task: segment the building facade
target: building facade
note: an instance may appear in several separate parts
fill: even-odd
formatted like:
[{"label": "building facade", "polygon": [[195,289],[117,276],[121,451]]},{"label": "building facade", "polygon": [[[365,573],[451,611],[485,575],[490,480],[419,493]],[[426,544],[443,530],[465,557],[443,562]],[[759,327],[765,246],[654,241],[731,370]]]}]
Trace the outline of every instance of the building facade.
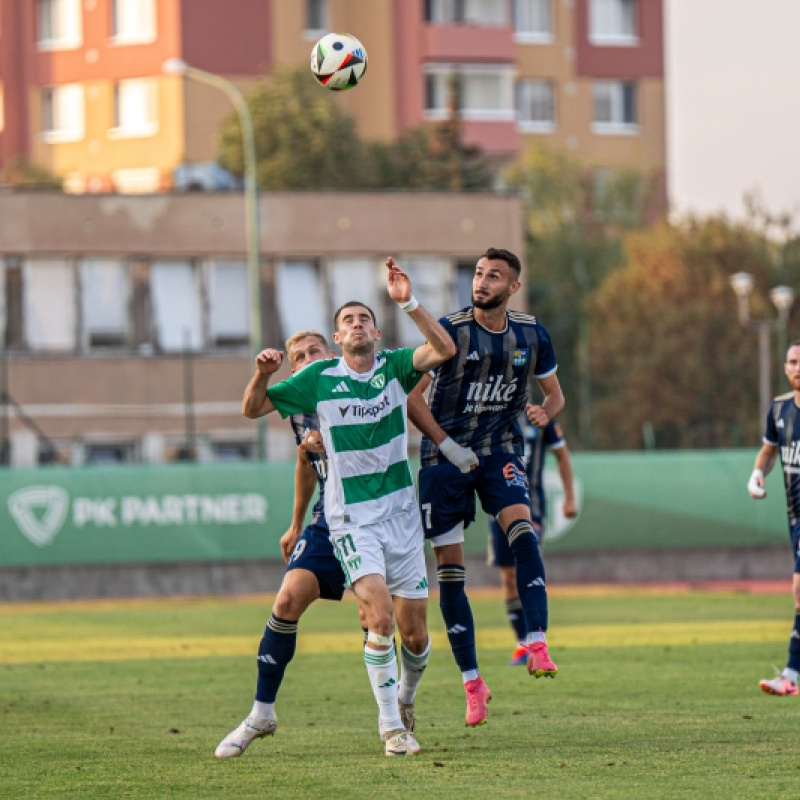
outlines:
[{"label": "building facade", "polygon": [[356,91],[338,94],[335,101],[355,117],[364,138],[389,141],[408,128],[445,118],[456,78],[465,140],[502,159],[512,159],[537,140],[568,150],[590,165],[629,165],[649,171],[665,170],[663,27],[662,0],[279,0],[0,0],[0,166],[21,158],[51,170],[71,192],[158,192],[186,182],[221,189],[225,179],[214,166],[217,130],[232,106],[218,89],[163,71],[164,62],[174,58],[226,78],[244,92],[277,65],[306,65],[315,39],[329,30],[350,31],[363,41],[369,53],[369,72]]},{"label": "building facade", "polygon": [[[0,464],[31,466],[42,463],[82,464],[249,459],[257,456],[257,426],[241,416],[241,396],[253,370],[253,347],[280,346],[291,333],[312,328],[331,336],[333,311],[348,300],[360,300],[375,310],[387,347],[421,344],[417,329],[386,295],[384,258],[392,254],[412,276],[415,296],[437,317],[469,304],[475,262],[488,246],[502,246],[521,254],[524,249],[523,209],[519,198],[474,194],[401,193],[358,194],[272,193],[260,197],[260,344],[251,340],[248,263],[245,252],[245,215],[241,195],[234,193],[178,193],[142,196],[111,194],[68,194],[0,190]],[[286,423],[272,414],[267,422],[266,449],[269,459],[294,458],[294,441]],[[515,297],[517,309],[524,303],[522,290]]]}]

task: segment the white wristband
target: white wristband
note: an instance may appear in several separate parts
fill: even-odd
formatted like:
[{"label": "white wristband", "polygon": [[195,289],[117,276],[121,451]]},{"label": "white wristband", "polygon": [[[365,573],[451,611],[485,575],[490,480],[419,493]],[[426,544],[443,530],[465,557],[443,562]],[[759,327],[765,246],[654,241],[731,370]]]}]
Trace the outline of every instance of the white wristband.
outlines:
[{"label": "white wristband", "polygon": [[403,303],[398,303],[398,305],[401,309],[407,313],[409,313],[415,310],[419,307],[419,301],[412,295],[410,299]]},{"label": "white wristband", "polygon": [[757,479],[761,479],[763,482],[764,475],[762,470],[758,469],[754,469],[748,482],[747,488],[750,495],[756,498],[763,498],[766,494],[766,490],[758,484]]}]

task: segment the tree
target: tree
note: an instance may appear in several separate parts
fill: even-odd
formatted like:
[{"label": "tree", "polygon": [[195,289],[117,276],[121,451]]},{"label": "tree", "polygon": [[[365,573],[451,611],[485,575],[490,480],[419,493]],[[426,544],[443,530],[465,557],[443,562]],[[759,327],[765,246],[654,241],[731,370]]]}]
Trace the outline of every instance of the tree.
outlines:
[{"label": "tree", "polygon": [[[320,88],[305,68],[277,68],[265,82],[258,84],[246,97],[255,130],[258,183],[261,188],[275,190],[298,189],[422,189],[448,191],[490,190],[494,179],[491,163],[480,148],[462,144],[461,126],[457,114],[440,123],[407,130],[395,143],[367,142],[358,135],[355,119],[339,108],[334,93]],[[244,171],[241,130],[238,115],[234,113],[225,120],[221,129],[218,156],[219,165],[240,177]]]},{"label": "tree", "polygon": [[662,182],[658,174],[646,175],[629,168],[591,168],[561,151],[541,145],[529,149],[507,172],[507,182],[521,191],[525,200],[527,250],[525,278],[527,282],[530,308],[542,321],[553,339],[559,363],[559,376],[567,402],[563,417],[566,430],[572,441],[586,448],[593,447],[592,394],[589,358],[588,300],[594,290],[610,272],[625,264],[623,237],[629,231],[643,228],[663,216],[666,206]]},{"label": "tree", "polygon": [[[269,80],[258,84],[246,97],[253,120],[259,187],[271,190],[302,189],[359,189],[374,183],[372,160],[369,148],[358,135],[354,119],[338,107],[331,92],[322,89],[310,77],[306,68],[278,68],[270,76]],[[223,124],[220,134],[218,163],[233,174],[241,176],[244,171],[241,130],[237,114],[232,114]]]},{"label": "tree", "polygon": [[607,276],[590,301],[592,338],[591,360],[594,394],[595,445],[615,450],[642,447],[644,430],[652,431],[656,447],[716,447],[758,443],[763,423],[758,414],[758,359],[755,335],[739,326],[735,298],[729,284],[730,275],[741,270],[754,274],[757,286],[751,306],[755,318],[775,317],[765,290],[777,282],[796,282],[800,276],[800,265],[775,262],[773,243],[750,223],[734,224],[721,216],[704,219],[689,218],[678,224],[663,224],[626,237],[627,265]]},{"label": "tree", "polygon": [[377,184],[379,188],[394,188],[448,191],[489,191],[494,185],[494,174],[490,161],[480,148],[463,144],[461,124],[457,117],[453,117],[440,123],[408,129],[395,143],[387,145],[375,144],[375,162],[378,167]]}]

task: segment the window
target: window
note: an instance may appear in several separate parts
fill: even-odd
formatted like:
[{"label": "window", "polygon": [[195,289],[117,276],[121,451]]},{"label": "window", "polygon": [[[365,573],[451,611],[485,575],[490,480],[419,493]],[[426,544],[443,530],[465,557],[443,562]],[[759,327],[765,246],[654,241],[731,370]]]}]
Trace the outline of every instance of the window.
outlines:
[{"label": "window", "polygon": [[502,26],[508,24],[507,7],[507,0],[426,0],[425,7],[425,18],[426,22],[437,24],[457,24],[492,25]]},{"label": "window", "polygon": [[41,136],[42,140],[49,143],[73,141],[80,141],[84,136],[84,95],[83,86],[79,84],[65,84],[60,86],[43,88],[41,92]]},{"label": "window", "polygon": [[219,462],[230,462],[253,461],[255,458],[255,443],[251,441],[223,440],[210,440],[209,445],[211,460]]},{"label": "window", "polygon": [[639,43],[636,31],[636,0],[590,0],[589,39],[595,45],[608,46],[633,45]]},{"label": "window", "polygon": [[456,274],[456,306],[459,309],[472,305],[472,287],[476,264],[476,261],[462,262],[457,263]]},{"label": "window", "polygon": [[328,21],[328,17],[327,0],[306,0],[306,14],[305,27],[307,31],[318,32],[327,30],[329,28]]},{"label": "window", "polygon": [[89,349],[107,347],[119,347],[127,344],[129,336],[128,306],[130,297],[130,286],[127,269],[124,263],[114,260],[90,259],[82,262],[80,267],[81,283],[81,302],[83,329],[83,345]]},{"label": "window", "polygon": [[536,133],[549,133],[555,130],[555,91],[553,82],[545,80],[522,80],[517,83],[516,102],[517,118],[521,131]]},{"label": "window", "polygon": [[211,264],[209,279],[209,316],[211,343],[218,346],[246,345],[249,341],[249,293],[247,263],[239,261],[216,261]]},{"label": "window", "polygon": [[593,87],[594,112],[592,129],[597,133],[630,133],[638,131],[636,84],[632,82],[616,81],[595,81]]},{"label": "window", "polygon": [[112,465],[136,462],[136,449],[133,442],[89,442],[84,445],[83,463],[87,465]]},{"label": "window", "polygon": [[29,349],[47,351],[73,351],[76,346],[76,315],[74,271],[72,264],[64,260],[34,260],[25,261],[23,269],[23,290],[25,339]]},{"label": "window", "polygon": [[111,34],[116,44],[128,44],[150,42],[156,40],[156,15],[155,0],[111,0]]},{"label": "window", "polygon": [[[447,259],[415,257],[403,257],[398,261],[411,278],[415,296],[435,318],[439,318],[452,311],[449,287],[450,283],[450,263]],[[399,321],[398,329],[400,346],[415,347],[423,343],[423,337],[418,328],[407,314],[397,309]]]},{"label": "window", "polygon": [[117,82],[114,91],[114,127],[109,133],[110,138],[121,138],[150,136],[156,133],[158,129],[157,118],[157,87],[154,79],[130,79]]},{"label": "window", "polygon": [[327,320],[324,297],[317,266],[314,262],[288,261],[276,265],[276,300],[281,323],[282,337],[286,339],[298,330],[316,329],[322,332],[329,329],[331,323]]},{"label": "window", "polygon": [[431,119],[442,119],[448,116],[449,97],[452,91],[457,91],[459,98],[458,103],[462,119],[469,120],[513,121],[515,117],[513,101],[513,72],[511,68],[500,66],[456,65],[438,65],[429,67],[426,76],[426,118]]},{"label": "window", "polygon": [[82,43],[82,31],[81,0],[37,0],[38,45],[40,49],[71,49],[79,47]]},{"label": "window", "polygon": [[[380,274],[382,280],[385,280],[385,266],[380,273],[374,263],[368,260],[358,259],[333,260],[329,265],[331,289],[332,293],[331,302],[332,311],[336,310],[346,302],[356,299],[364,303],[376,313],[379,313],[376,279],[376,275]],[[329,327],[320,330],[327,331]]]},{"label": "window", "polygon": [[548,43],[553,41],[553,29],[552,0],[513,0],[514,24],[516,40],[528,43]]},{"label": "window", "polygon": [[157,261],[152,264],[150,276],[152,301],[156,330],[156,338],[159,348],[164,352],[179,352],[189,349],[198,351],[203,345],[201,289],[196,269],[191,262],[175,262]]}]

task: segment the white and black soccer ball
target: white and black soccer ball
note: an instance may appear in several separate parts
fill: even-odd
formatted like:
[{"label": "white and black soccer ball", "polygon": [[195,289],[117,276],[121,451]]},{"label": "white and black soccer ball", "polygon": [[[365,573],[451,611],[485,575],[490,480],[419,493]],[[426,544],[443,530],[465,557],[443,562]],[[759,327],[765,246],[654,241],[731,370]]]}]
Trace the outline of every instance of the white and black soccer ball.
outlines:
[{"label": "white and black soccer ball", "polygon": [[315,44],[311,54],[311,70],[317,80],[322,86],[335,91],[350,89],[357,85],[363,77],[367,68],[367,53],[361,42],[350,34],[327,33]]}]

